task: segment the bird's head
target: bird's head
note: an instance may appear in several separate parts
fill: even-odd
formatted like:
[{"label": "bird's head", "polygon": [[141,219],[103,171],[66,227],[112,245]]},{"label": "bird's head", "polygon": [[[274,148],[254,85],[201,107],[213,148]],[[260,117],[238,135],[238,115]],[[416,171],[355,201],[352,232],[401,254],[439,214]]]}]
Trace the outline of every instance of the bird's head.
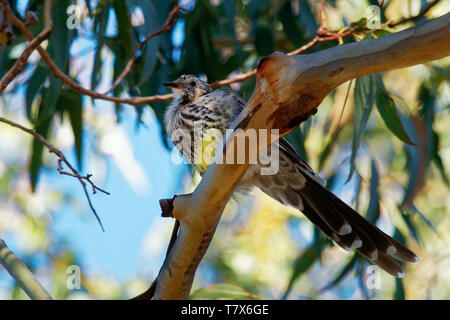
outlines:
[{"label": "bird's head", "polygon": [[189,102],[193,101],[199,97],[212,91],[212,89],[207,83],[192,75],[181,75],[179,78],[172,82],[167,82],[162,85],[169,87],[173,90],[176,99],[177,98]]}]

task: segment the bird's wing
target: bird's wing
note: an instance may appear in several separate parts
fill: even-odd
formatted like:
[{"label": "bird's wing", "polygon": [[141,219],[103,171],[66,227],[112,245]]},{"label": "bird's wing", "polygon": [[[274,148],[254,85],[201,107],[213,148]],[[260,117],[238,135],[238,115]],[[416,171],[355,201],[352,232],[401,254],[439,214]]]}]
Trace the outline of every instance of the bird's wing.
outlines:
[{"label": "bird's wing", "polygon": [[307,164],[298,154],[295,150],[289,143],[288,141],[281,137],[278,142],[279,147],[281,152],[285,155],[299,168],[301,172],[307,174],[321,185],[326,187],[326,180],[324,179]]}]

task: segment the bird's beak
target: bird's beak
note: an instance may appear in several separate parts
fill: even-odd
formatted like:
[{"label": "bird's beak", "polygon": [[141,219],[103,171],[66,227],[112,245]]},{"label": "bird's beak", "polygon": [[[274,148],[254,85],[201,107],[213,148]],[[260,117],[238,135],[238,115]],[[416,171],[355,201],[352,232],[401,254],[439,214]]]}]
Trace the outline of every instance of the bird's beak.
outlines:
[{"label": "bird's beak", "polygon": [[174,82],[166,82],[162,84],[164,85],[163,86],[169,87],[172,88],[179,88],[182,86],[178,83]]}]

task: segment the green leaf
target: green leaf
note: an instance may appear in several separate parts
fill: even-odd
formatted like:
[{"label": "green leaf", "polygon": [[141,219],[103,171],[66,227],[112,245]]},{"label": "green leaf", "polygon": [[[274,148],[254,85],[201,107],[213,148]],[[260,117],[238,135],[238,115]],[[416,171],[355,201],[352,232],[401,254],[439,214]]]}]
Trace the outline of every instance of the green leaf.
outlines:
[{"label": "green leaf", "polygon": [[408,144],[415,145],[410,139],[407,134],[399,116],[399,112],[396,107],[394,101],[384,87],[381,77],[379,77],[375,97],[377,109],[381,117],[389,130],[398,138],[402,141]]},{"label": "green leaf", "polygon": [[190,295],[189,299],[197,300],[204,299],[229,300],[258,300],[262,299],[261,297],[244,291],[241,287],[233,285],[227,284],[217,284],[209,287],[204,288],[200,288]]},{"label": "green leaf", "polygon": [[437,234],[438,234],[438,231],[434,223],[428,218],[419,210],[418,210],[413,204],[410,209],[413,213],[417,214],[425,223],[425,224]]},{"label": "green leaf", "polygon": [[371,162],[371,169],[370,192],[370,199],[369,204],[366,215],[366,219],[371,223],[375,223],[379,217],[380,213],[380,202],[379,204],[380,197],[378,192],[379,184],[379,177],[377,169],[373,160]]},{"label": "green leaf", "polygon": [[131,57],[131,53],[133,48],[133,43],[132,39],[131,26],[130,12],[127,5],[127,1],[114,1],[113,3],[114,11],[116,15],[118,30],[119,35],[118,36],[121,50],[123,53],[124,59],[127,60]]},{"label": "green leaf", "polygon": [[101,1],[95,11],[94,25],[94,29],[97,36],[97,44],[94,59],[94,64],[92,73],[91,78],[91,89],[95,90],[96,87],[100,80],[101,71],[102,63],[101,58],[101,54],[104,43],[104,37],[108,20],[110,7],[110,1]]},{"label": "green leaf", "polygon": [[[42,164],[42,159],[44,148],[43,144],[39,141],[33,137],[32,143],[31,158],[29,166],[29,170],[31,186],[34,193],[38,180],[39,175]],[[35,128],[36,132],[40,134],[47,139],[49,135],[50,127],[52,118],[47,118]]]},{"label": "green leaf", "polygon": [[344,266],[338,274],[330,283],[320,290],[320,291],[327,290],[331,288],[336,285],[344,279],[354,268],[358,259],[358,257],[356,253],[355,253],[348,263]]},{"label": "green leaf", "polygon": [[377,36],[375,37],[382,37],[390,34],[393,33],[389,31],[384,29],[377,29],[373,31],[373,34]]},{"label": "green leaf", "polygon": [[394,300],[405,300],[405,294],[404,290],[403,281],[401,278],[396,278],[395,281],[395,289],[393,297]]},{"label": "green leaf", "polygon": [[71,30],[68,29],[66,24],[67,14],[67,7],[73,3],[69,0],[58,0],[53,3],[52,10],[53,17],[62,17],[58,19],[53,19],[53,23],[54,25],[52,34],[49,40],[48,52],[56,64],[63,72],[67,74],[68,72],[69,52],[70,46],[77,29]]},{"label": "green leaf", "polygon": [[304,39],[303,30],[300,29],[297,24],[298,20],[293,14],[291,6],[291,2],[286,1],[279,11],[278,16],[283,26],[283,30],[287,37],[290,42],[296,47],[298,47],[305,43]]},{"label": "green leaf", "polygon": [[442,159],[439,154],[439,141],[440,139],[438,134],[433,130],[432,132],[433,136],[432,156],[432,160],[438,168],[439,171],[443,180],[447,185],[448,186],[450,186],[450,183],[447,177],[444,166],[442,160]]},{"label": "green leaf", "polygon": [[64,90],[61,94],[58,99],[56,108],[64,113],[68,114],[72,129],[74,137],[76,156],[79,169],[83,167],[82,166],[83,128],[82,103],[82,99],[81,95],[71,90]]},{"label": "green leaf", "polygon": [[269,9],[271,5],[271,1],[269,0],[251,0],[246,8],[247,9],[247,13],[250,19],[255,20],[259,17],[257,16],[263,15],[265,11]]},{"label": "green leaf", "polygon": [[302,252],[299,256],[295,259],[293,269],[293,273],[289,282],[286,290],[282,298],[282,299],[286,299],[292,288],[295,282],[313,266],[320,257],[320,253],[316,249],[316,248],[313,244]]},{"label": "green leaf", "polygon": [[[137,87],[141,85],[150,77],[154,70],[157,60],[157,54],[159,47],[160,39],[159,35],[147,41],[143,50],[142,56],[138,63],[139,73],[139,79],[137,83]],[[132,3],[141,8],[145,16],[145,22],[143,25],[136,28],[142,38],[156,31],[159,27],[157,12],[152,2],[148,1],[138,1],[134,0]]]},{"label": "green leaf", "polygon": [[290,133],[286,136],[286,140],[293,145],[295,149],[299,154],[301,158],[308,162],[308,158],[305,147],[305,143],[306,137],[301,129],[301,127],[305,125],[307,123],[302,123],[299,127],[295,129]]},{"label": "green leaf", "polygon": [[275,50],[274,36],[272,28],[257,24],[253,29],[255,49],[256,49],[258,56],[266,56],[272,54]]},{"label": "green leaf", "polygon": [[362,135],[366,127],[374,102],[376,80],[375,75],[371,75],[359,78],[355,81],[354,97],[354,126],[351,157],[350,160],[350,170],[347,182],[351,179],[356,168],[356,156],[362,140]]},{"label": "green leaf", "polygon": [[304,31],[304,37],[307,38],[311,38],[316,35],[316,32],[319,26],[318,25],[310,5],[308,1],[306,0],[302,0],[300,1],[299,12],[299,20],[302,27]]},{"label": "green leaf", "polygon": [[[408,211],[404,212],[401,212],[401,215],[406,225],[410,232],[410,233],[418,243],[421,243],[420,239],[416,230],[416,228],[410,218],[411,218],[411,213]],[[399,209],[400,211],[400,208]]]},{"label": "green leaf", "polygon": [[32,114],[32,105],[35,98],[45,81],[48,75],[48,68],[38,64],[33,74],[29,79],[25,95],[26,103],[26,111],[27,117],[31,122],[35,121]]}]

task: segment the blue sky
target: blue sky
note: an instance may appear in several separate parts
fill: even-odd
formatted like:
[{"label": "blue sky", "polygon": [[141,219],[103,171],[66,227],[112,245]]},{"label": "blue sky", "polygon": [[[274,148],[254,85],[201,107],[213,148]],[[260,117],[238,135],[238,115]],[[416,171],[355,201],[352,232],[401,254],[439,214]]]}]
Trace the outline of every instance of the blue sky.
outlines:
[{"label": "blue sky", "polygon": [[[69,177],[59,175],[53,170],[42,170],[41,179],[57,186],[78,200],[81,206],[66,204],[57,212],[52,213],[55,222],[51,225],[51,233],[54,239],[63,241],[74,250],[82,265],[101,273],[109,274],[118,280],[127,280],[149,269],[157,269],[162,263],[164,252],[151,262],[154,266],[148,266],[149,261],[142,260],[143,241],[151,226],[160,216],[159,199],[173,197],[173,195],[182,191],[182,177],[189,172],[185,165],[176,164],[171,161],[170,152],[162,143],[160,124],[156,120],[150,108],[146,107],[144,118],[146,125],[136,129],[136,114],[134,107],[124,105],[121,123],[132,146],[135,158],[143,167],[150,186],[149,191],[141,195],[136,193],[128,183],[117,166],[111,160],[107,160],[106,180],[99,187],[111,192],[110,196],[98,193],[91,198],[98,214],[102,221],[106,231],[102,231],[89,208],[82,189],[78,181]],[[94,173],[90,168],[94,145],[89,141],[95,138],[86,130],[85,136],[83,173]],[[184,37],[184,21],[180,20],[173,35],[174,43],[181,44]],[[20,244],[13,235],[5,236],[5,241],[20,256]],[[78,52],[89,51],[95,43],[91,40],[82,39]],[[107,33],[111,35],[117,32],[114,15],[110,15]],[[113,112],[115,106],[110,103],[96,103],[95,108],[103,108]],[[71,163],[76,163],[73,151],[65,153]],[[21,0],[18,7],[24,10],[28,1]],[[104,72],[112,73],[108,66]],[[2,273],[0,279],[6,277],[7,273]],[[18,90],[18,94],[23,94],[23,90]]]},{"label": "blue sky", "polygon": [[[151,190],[148,195],[139,195],[129,185],[113,161],[108,160],[108,169],[105,184],[100,186],[112,194],[108,196],[101,193],[92,196],[92,200],[105,228],[103,233],[86,203],[83,192],[78,182],[69,178],[56,175],[52,172],[47,173],[48,179],[59,183],[63,183],[64,187],[72,196],[81,198],[84,208],[81,215],[70,206],[63,207],[51,229],[56,238],[64,238],[72,246],[79,257],[91,266],[103,269],[117,278],[127,278],[141,270],[143,266],[138,265],[143,260],[140,258],[144,236],[155,219],[161,219],[160,215],[159,199],[170,198],[177,192],[181,191],[181,179],[183,174],[187,173],[186,167],[172,163],[169,151],[163,146],[160,136],[160,128],[150,111],[148,116],[151,120],[147,125],[148,129],[143,127],[136,131],[132,108],[124,112],[122,125],[132,143],[136,160],[143,165],[148,179],[151,185]],[[85,158],[89,158],[90,149],[85,149]],[[89,169],[89,161],[85,162],[85,168]],[[75,163],[72,155],[71,161]]]}]

